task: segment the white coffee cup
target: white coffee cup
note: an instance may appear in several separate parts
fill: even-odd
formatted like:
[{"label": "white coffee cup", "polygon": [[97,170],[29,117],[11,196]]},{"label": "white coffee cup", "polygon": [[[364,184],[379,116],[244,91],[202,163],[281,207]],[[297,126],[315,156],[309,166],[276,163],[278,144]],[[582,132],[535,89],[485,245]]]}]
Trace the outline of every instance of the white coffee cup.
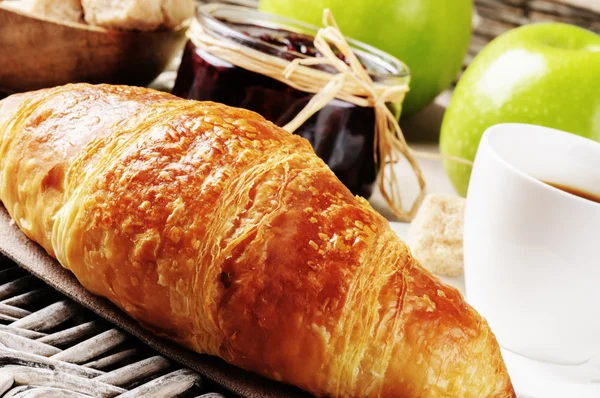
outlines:
[{"label": "white coffee cup", "polygon": [[464,235],[466,298],[488,321],[501,346],[511,351],[534,359],[564,364],[582,364],[600,356],[600,204],[557,189],[541,181],[572,187],[600,196],[600,144],[575,135],[544,127],[521,124],[501,124],[489,128],[483,136],[475,160],[467,196]]}]

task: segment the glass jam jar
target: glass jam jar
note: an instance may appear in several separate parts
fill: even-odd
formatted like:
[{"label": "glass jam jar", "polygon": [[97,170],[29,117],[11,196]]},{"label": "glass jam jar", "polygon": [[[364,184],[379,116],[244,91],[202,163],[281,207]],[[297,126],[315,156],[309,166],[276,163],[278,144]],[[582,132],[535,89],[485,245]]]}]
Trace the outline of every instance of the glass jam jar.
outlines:
[{"label": "glass jam jar", "polygon": [[[254,111],[278,125],[283,126],[294,118],[312,98],[313,94],[297,90],[273,78],[233,65],[194,45],[190,40],[186,45],[172,94],[189,99],[213,101]],[[343,101],[334,99],[297,129],[294,133],[306,138],[312,145],[317,155],[323,159],[337,176],[353,193],[367,198],[371,195],[379,167],[373,158],[375,113],[373,108],[362,107]],[[215,7],[200,7],[196,14],[197,20],[208,34],[220,39],[225,39],[261,52],[290,61],[299,58],[321,56],[312,43],[319,28],[304,23],[246,8],[222,5]],[[381,84],[397,85],[407,83],[409,79],[409,69],[394,57],[360,42],[347,39],[352,49],[373,80]],[[399,118],[401,103],[389,103],[389,107]],[[335,74],[329,67],[316,66]],[[341,53],[338,58],[345,60]]]}]

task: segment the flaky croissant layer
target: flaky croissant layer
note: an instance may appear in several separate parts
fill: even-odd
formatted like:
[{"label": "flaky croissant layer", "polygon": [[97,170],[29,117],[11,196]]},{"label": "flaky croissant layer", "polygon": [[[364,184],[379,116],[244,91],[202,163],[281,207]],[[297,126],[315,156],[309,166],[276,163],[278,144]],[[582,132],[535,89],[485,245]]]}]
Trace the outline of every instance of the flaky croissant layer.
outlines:
[{"label": "flaky croissant layer", "polygon": [[196,351],[218,356],[242,368],[298,386],[320,397],[515,397],[497,342],[487,324],[464,300],[458,291],[445,285],[422,268],[387,223],[363,198],[354,197],[315,154],[307,141],[282,130],[255,113],[208,102],[188,101],[147,89],[77,84],[9,97],[0,103],[0,198],[22,231],[41,245],[92,292],[106,297],[145,326]]}]

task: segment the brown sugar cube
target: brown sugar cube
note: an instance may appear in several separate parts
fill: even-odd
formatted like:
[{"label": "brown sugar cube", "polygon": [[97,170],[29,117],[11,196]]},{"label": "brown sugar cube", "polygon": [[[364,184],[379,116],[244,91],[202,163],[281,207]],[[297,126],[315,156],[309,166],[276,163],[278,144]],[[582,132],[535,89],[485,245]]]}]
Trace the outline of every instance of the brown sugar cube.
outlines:
[{"label": "brown sugar cube", "polygon": [[431,194],[426,197],[410,226],[407,241],[415,258],[427,269],[435,274],[443,276],[457,276],[462,274],[464,269],[463,262],[463,232],[465,199],[457,196],[438,194]]}]

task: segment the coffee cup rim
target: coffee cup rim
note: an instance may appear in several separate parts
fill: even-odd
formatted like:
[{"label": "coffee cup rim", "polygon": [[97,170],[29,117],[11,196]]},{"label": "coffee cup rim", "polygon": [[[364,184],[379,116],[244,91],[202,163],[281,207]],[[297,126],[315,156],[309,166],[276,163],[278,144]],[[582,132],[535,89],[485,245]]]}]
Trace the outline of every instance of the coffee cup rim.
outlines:
[{"label": "coffee cup rim", "polygon": [[490,127],[484,132],[481,142],[487,144],[491,154],[502,164],[519,177],[531,182],[537,186],[564,198],[574,199],[580,203],[595,207],[599,207],[600,203],[583,198],[555,187],[531,175],[510,162],[498,149],[493,141],[506,138],[498,138],[512,129],[520,129],[519,134],[529,134],[535,131],[537,132],[544,131],[544,135],[551,135],[561,140],[569,140],[583,144],[594,148],[600,157],[600,143],[591,139],[561,130],[539,125],[523,123],[499,123]]}]

